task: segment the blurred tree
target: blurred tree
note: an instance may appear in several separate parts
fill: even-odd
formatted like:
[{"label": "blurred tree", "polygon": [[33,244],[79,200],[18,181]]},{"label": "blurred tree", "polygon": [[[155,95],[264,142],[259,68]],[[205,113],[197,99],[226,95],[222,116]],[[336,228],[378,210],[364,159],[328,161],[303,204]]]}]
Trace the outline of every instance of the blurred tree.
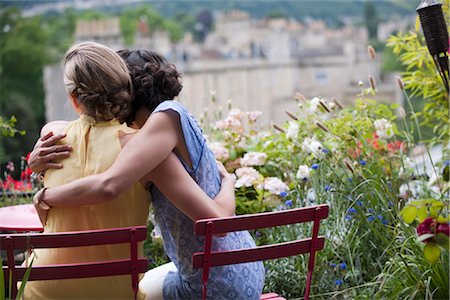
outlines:
[{"label": "blurred tree", "polygon": [[0,145],[0,162],[4,163],[8,160],[19,161],[32,147],[39,134],[39,130],[45,121],[43,74],[43,66],[61,59],[64,52],[71,43],[74,27],[74,14],[69,10],[58,16],[38,16],[27,18],[22,17],[20,11],[14,7],[9,7],[0,12],[0,27],[1,31],[0,44],[0,116],[4,119],[9,119],[12,115],[17,118],[17,128],[26,131],[26,135],[17,137],[13,139],[2,138]]},{"label": "blurred tree", "polygon": [[378,25],[380,21],[377,12],[376,8],[373,2],[371,1],[366,1],[364,4],[364,15],[365,25],[368,32],[369,38],[371,40],[376,40],[378,35]]},{"label": "blurred tree", "polygon": [[120,26],[124,39],[126,45],[132,45],[133,43],[139,20],[144,20],[146,21],[150,31],[157,29],[167,30],[169,32],[170,38],[172,42],[177,42],[182,38],[183,34],[180,26],[176,23],[170,20],[166,19],[148,5],[138,6],[138,7],[126,10],[120,14]]},{"label": "blurred tree", "polygon": [[270,19],[287,18],[289,17],[282,11],[278,10],[273,10],[275,11],[272,11],[267,14],[267,18]]},{"label": "blurred tree", "polygon": [[205,9],[196,15],[196,21],[194,29],[194,37],[196,41],[203,42],[210,31],[214,29],[214,21],[213,16],[211,10],[207,9]]}]

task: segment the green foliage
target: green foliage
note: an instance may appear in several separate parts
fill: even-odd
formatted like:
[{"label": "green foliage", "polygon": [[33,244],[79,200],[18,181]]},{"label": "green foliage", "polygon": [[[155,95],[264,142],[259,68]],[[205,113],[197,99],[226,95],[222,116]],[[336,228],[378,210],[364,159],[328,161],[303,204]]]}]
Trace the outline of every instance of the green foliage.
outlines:
[{"label": "green foliage", "polygon": [[25,155],[32,147],[36,138],[39,134],[39,130],[44,121],[44,102],[43,69],[45,65],[56,62],[61,58],[63,53],[71,43],[72,35],[74,28],[74,16],[71,11],[67,11],[61,16],[39,16],[24,18],[17,9],[10,7],[0,12],[0,27],[2,31],[0,41],[0,113],[3,120],[12,115],[19,116],[16,126],[27,132],[27,135],[21,136],[14,139],[3,139],[0,148],[0,161],[13,160],[18,161],[21,155]]},{"label": "green foliage", "polygon": [[[403,80],[407,89],[411,91],[411,96],[416,96],[417,101],[421,101],[421,97],[425,103],[421,112],[414,114],[421,119],[423,124],[432,128],[435,135],[433,140],[437,141],[441,140],[448,141],[449,139],[450,128],[448,95],[437,71],[432,58],[427,49],[423,36],[415,32],[408,33],[401,33],[390,37],[387,44],[399,58],[403,65],[406,66],[406,71],[402,73]],[[443,9],[447,21],[449,16],[450,2],[446,0],[443,3]]]},{"label": "green foliage", "polygon": [[125,10],[124,12],[120,14],[120,27],[126,44],[131,45],[133,44],[139,20],[144,20],[147,24],[150,32],[159,29],[168,31],[172,42],[178,42],[182,37],[182,31],[179,25],[173,21],[168,20],[149,6],[145,5],[130,9]]},{"label": "green foliage", "polygon": [[152,222],[148,222],[147,227],[148,231],[147,234],[147,238],[144,242],[144,255],[148,258],[149,262],[149,269],[157,267],[166,263],[170,262],[170,260],[167,256],[164,249],[163,242],[161,237],[155,235],[154,226]]},{"label": "green foliage", "polygon": [[16,124],[17,120],[13,115],[9,120],[5,121],[4,121],[2,117],[0,115],[0,127],[2,135],[5,136],[13,137],[17,134],[23,135],[26,133],[23,131],[17,130],[15,127],[15,122]]}]

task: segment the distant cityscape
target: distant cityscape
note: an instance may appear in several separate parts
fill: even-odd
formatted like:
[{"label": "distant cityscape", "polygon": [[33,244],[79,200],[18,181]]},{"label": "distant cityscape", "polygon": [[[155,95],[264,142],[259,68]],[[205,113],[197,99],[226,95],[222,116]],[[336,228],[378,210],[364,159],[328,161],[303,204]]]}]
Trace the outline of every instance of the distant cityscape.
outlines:
[{"label": "distant cityscape", "polygon": [[[149,48],[157,51],[169,58],[182,73],[184,88],[178,99],[200,118],[205,112],[227,107],[229,102],[234,106],[244,110],[258,110],[263,112],[263,123],[281,122],[285,119],[284,110],[295,110],[296,103],[293,99],[297,91],[309,98],[319,96],[330,99],[334,97],[347,104],[351,103],[360,90],[361,81],[368,87],[367,79],[369,74],[376,78],[379,101],[402,103],[402,97],[395,87],[395,82],[390,74],[380,74],[381,55],[377,55],[375,60],[371,61],[367,53],[367,46],[369,42],[368,32],[364,26],[352,22],[350,18],[339,28],[330,28],[324,21],[311,19],[302,22],[286,18],[272,18],[254,19],[245,10],[213,11],[214,29],[207,34],[203,42],[195,41],[191,32],[186,32],[180,42],[172,43],[168,32],[150,27],[145,17],[139,20],[133,46],[126,46],[121,33],[118,17],[95,20],[77,20],[75,35],[75,43],[91,40],[106,44],[114,49],[131,48]],[[62,80],[62,72],[59,65],[45,67],[46,115],[48,121],[58,119],[75,117],[60,101],[65,95]],[[414,15],[408,17],[393,18],[378,25],[377,39],[384,43],[391,33],[408,30],[414,23]],[[84,8],[90,8],[94,5],[99,5],[98,1],[84,1],[78,0],[73,3],[63,2],[54,3],[58,9],[62,10],[68,5],[77,5]],[[139,2],[130,0],[108,0],[101,3],[107,5]],[[50,4],[46,6],[33,8],[28,11],[41,11]],[[215,104],[211,102],[212,95],[216,100]]]}]

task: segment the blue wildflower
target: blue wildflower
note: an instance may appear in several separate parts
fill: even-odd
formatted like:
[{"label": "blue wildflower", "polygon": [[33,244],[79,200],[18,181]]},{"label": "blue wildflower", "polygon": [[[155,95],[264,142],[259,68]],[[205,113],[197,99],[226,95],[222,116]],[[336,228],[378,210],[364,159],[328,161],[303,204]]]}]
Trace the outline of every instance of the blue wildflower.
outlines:
[{"label": "blue wildflower", "polygon": [[389,201],[388,204],[389,207],[393,207],[394,205],[392,201]]},{"label": "blue wildflower", "polygon": [[329,150],[325,148],[321,150],[323,151],[322,152],[326,154],[330,151]]},{"label": "blue wildflower", "polygon": [[345,270],[347,267],[346,263],[341,263],[340,262],[339,267],[341,270]]},{"label": "blue wildflower", "polygon": [[362,201],[358,201],[355,203],[359,206],[362,206],[363,204],[363,202]]},{"label": "blue wildflower", "polygon": [[315,170],[319,168],[319,165],[317,163],[313,163],[315,164],[312,164],[311,169]]},{"label": "blue wildflower", "polygon": [[359,161],[360,165],[365,166],[366,165],[366,161],[362,159]]},{"label": "blue wildflower", "polygon": [[286,206],[288,207],[292,207],[293,205],[293,204],[292,200],[287,200],[285,203]]},{"label": "blue wildflower", "polygon": [[324,189],[325,189],[326,193],[327,192],[331,190],[331,186],[330,185],[326,185]]},{"label": "blue wildflower", "polygon": [[353,208],[349,208],[347,211],[347,213],[351,214],[352,213],[356,213],[356,209],[352,207]]},{"label": "blue wildflower", "polygon": [[352,220],[352,216],[350,215],[346,215],[345,218],[345,220],[349,221]]},{"label": "blue wildflower", "polygon": [[377,217],[379,220],[383,220],[383,216],[382,215],[378,215]]},{"label": "blue wildflower", "polygon": [[336,285],[342,285],[343,284],[343,280],[339,279],[336,279],[335,282]]},{"label": "blue wildflower", "polygon": [[368,211],[369,213],[373,213],[375,211],[371,208],[369,208]]},{"label": "blue wildflower", "polygon": [[289,194],[285,191],[282,191],[282,193],[281,191],[279,195],[283,198],[284,198]]},{"label": "blue wildflower", "polygon": [[388,225],[388,221],[385,219],[383,220],[382,221],[383,226],[384,225]]},{"label": "blue wildflower", "polygon": [[375,217],[374,216],[370,216],[366,219],[370,222],[371,222],[375,220]]},{"label": "blue wildflower", "polygon": [[337,266],[336,263],[330,263],[330,267],[333,268],[335,268]]},{"label": "blue wildflower", "polygon": [[255,235],[256,237],[260,237],[262,235],[261,232],[257,231],[256,230]]},{"label": "blue wildflower", "polygon": [[352,179],[350,176],[348,179],[347,177],[347,181],[350,181],[348,182],[352,181]]}]

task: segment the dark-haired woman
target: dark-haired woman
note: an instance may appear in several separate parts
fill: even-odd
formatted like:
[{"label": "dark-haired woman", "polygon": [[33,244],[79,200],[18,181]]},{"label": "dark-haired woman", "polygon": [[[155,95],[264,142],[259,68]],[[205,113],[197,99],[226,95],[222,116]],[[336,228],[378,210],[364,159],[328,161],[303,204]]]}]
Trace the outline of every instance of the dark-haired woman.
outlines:
[{"label": "dark-haired woman", "polygon": [[[135,96],[132,104],[133,112],[127,121],[142,129],[127,144],[114,163],[106,172],[75,181],[65,185],[48,189],[41,199],[52,206],[65,205],[69,203],[88,203],[94,199],[98,201],[107,201],[120,193],[134,182],[156,167],[169,155],[174,152],[190,174],[209,197],[215,197],[220,190],[221,178],[213,154],[207,146],[200,128],[195,120],[182,105],[172,99],[177,96],[182,87],[179,79],[180,75],[174,66],[168,63],[166,59],[155,52],[144,50],[133,51],[123,50],[118,53],[127,63],[132,77]],[[202,240],[193,236],[193,224],[197,219],[229,215],[234,213],[234,207],[220,206],[212,214],[205,202],[196,206],[190,201],[179,199],[175,202],[168,201],[158,188],[152,186],[151,191],[155,214],[155,220],[161,231],[167,253],[175,266],[163,266],[157,271],[151,270],[140,283],[140,287],[149,299],[197,299],[201,297],[201,270],[194,270],[191,265],[192,254],[202,249]],[[213,268],[210,272],[208,290],[208,299],[259,299],[264,281],[264,268],[261,262],[256,262]],[[226,237],[214,237],[213,250],[227,250],[254,247],[254,242],[248,231],[229,233]],[[158,173],[160,178],[172,176],[166,170]],[[177,178],[172,178],[175,185]]]}]

